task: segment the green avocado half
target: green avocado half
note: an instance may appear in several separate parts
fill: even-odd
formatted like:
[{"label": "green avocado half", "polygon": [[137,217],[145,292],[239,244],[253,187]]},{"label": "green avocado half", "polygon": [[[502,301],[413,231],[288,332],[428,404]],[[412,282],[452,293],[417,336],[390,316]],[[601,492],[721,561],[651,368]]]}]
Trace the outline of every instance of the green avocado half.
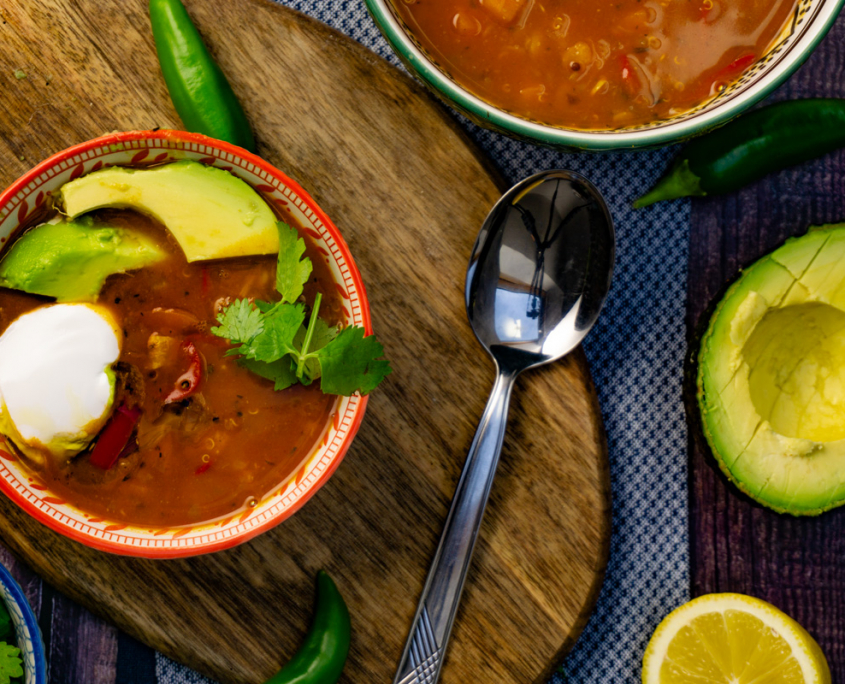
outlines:
[{"label": "green avocado half", "polygon": [[29,230],[13,243],[0,262],[0,286],[55,298],[59,301],[95,302],[106,278],[110,275],[140,268],[166,259],[168,254],[147,236],[123,229],[104,226],[95,226],[85,219],[78,221],[62,221],[46,223]]},{"label": "green avocado half", "polygon": [[28,231],[8,249],[0,262],[0,286],[53,297],[61,301],[95,301],[103,283],[109,275],[143,267],[166,258],[167,254],[148,237],[131,231],[94,225],[87,213],[104,208],[122,208],[134,210],[155,218],[165,226],[182,249],[189,262],[278,252],[278,230],[274,213],[258,193],[243,180],[224,170],[189,160],[183,160],[149,168],[106,167],[64,184],[60,190],[60,208],[66,220],[44,224]]},{"label": "green avocado half", "polygon": [[100,208],[128,208],[153,217],[165,226],[179,244],[189,262],[234,257],[277,253],[279,248],[275,214],[258,193],[243,180],[224,170],[189,160],[141,169],[109,167],[88,174],[62,185],[61,196],[64,212],[71,219]]},{"label": "green avocado half", "polygon": [[741,490],[768,508],[796,515],[814,515],[845,503],[845,224],[816,227],[802,237],[794,238],[744,271],[721,300],[703,337],[698,357],[697,390],[704,434],[722,470]]}]

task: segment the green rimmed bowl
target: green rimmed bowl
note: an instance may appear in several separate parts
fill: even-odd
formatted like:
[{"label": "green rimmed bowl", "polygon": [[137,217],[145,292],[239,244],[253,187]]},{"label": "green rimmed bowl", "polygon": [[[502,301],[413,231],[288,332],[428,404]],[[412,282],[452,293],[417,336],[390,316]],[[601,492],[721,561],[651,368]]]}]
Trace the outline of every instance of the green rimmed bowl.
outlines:
[{"label": "green rimmed bowl", "polygon": [[617,130],[588,131],[551,126],[522,117],[493,105],[474,95],[458,82],[424,50],[394,8],[391,0],[364,0],[377,25],[399,58],[436,96],[480,126],[523,140],[568,150],[607,151],[661,146],[677,142],[699,134],[725,123],[768,95],[788,78],[805,60],[829,30],[844,4],[845,0],[799,0],[791,24],[767,53],[721,93],[702,105],[670,119]]}]

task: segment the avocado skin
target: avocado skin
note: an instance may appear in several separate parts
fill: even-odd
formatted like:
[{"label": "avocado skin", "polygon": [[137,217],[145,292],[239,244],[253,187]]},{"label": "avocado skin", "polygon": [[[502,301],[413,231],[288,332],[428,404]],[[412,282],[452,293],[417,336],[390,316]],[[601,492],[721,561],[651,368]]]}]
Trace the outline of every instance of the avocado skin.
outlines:
[{"label": "avocado skin", "polygon": [[[717,371],[714,366],[725,361],[719,358],[732,317],[737,314],[737,303],[767,280],[765,287],[776,293],[782,285],[772,285],[771,279],[782,278],[783,265],[814,240],[823,242],[819,254],[830,238],[831,244],[845,242],[845,223],[810,227],[806,235],[790,239],[782,246],[741,271],[719,301],[701,338],[696,360],[695,385],[697,402],[701,420],[701,430],[720,469],[734,485],[753,500],[779,513],[787,513],[794,516],[815,516],[845,504],[845,487],[839,486],[835,496],[825,504],[818,505],[818,492],[800,493],[789,504],[771,500],[761,493],[769,482],[755,490],[756,482],[750,482],[737,474],[730,464],[738,462],[738,458],[730,459],[734,452],[730,444],[733,435],[725,434],[723,418],[713,416],[720,411],[725,412],[724,401],[720,392],[715,390]],[[845,461],[845,441],[824,443],[824,449],[834,449]],[[784,306],[822,301],[812,297],[803,302],[797,302],[793,299],[787,304],[779,303],[769,307],[769,312]],[[813,260],[794,282],[800,283],[803,276],[813,272]],[[813,459],[813,453],[795,456],[784,453],[780,456],[786,458]],[[752,405],[749,410],[756,414],[756,408]],[[751,450],[750,458],[758,456]],[[746,446],[747,451],[753,442]]]},{"label": "avocado skin", "polygon": [[42,224],[24,233],[11,247],[0,261],[0,286],[54,298],[58,301],[95,302],[106,278],[110,275],[140,268],[166,259],[168,255],[153,241],[145,236],[123,229],[108,227],[95,227],[85,220]]}]

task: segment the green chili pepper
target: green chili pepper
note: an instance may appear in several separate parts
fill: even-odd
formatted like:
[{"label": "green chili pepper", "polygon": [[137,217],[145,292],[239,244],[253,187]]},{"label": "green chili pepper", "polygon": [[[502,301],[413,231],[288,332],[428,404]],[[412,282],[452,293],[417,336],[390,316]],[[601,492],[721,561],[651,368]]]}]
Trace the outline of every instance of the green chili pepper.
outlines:
[{"label": "green chili pepper", "polygon": [[701,196],[731,192],[772,172],[804,162],[845,146],[845,99],[804,99],[773,104],[736,119],[718,130],[694,140],[689,144],[654,188],[634,202],[635,209],[660,201],[687,196]]},{"label": "green chili pepper", "polygon": [[224,74],[208,52],[197,30],[180,0],[149,0],[149,10],[154,40],[161,68],[173,103],[187,130],[204,134],[254,151],[255,143],[247,118]]},{"label": "green chili pepper", "polygon": [[312,625],[301,647],[287,665],[267,681],[266,684],[334,684],[339,679],[349,651],[351,626],[348,609],[334,582],[326,572],[320,570],[316,579],[316,600]]}]

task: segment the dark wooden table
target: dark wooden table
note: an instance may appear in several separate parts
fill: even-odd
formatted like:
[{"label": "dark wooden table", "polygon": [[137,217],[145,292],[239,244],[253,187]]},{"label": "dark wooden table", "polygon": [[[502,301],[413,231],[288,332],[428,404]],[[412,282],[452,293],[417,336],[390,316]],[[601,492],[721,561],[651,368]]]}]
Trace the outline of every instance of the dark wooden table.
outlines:
[{"label": "dark wooden table", "polygon": [[[722,476],[696,429],[690,429],[690,518],[692,595],[729,591],[751,594],[775,604],[803,624],[819,642],[830,663],[834,682],[845,682],[845,507],[814,518],[798,519],[769,511],[746,498]],[[739,268],[749,264],[793,235],[803,234],[809,225],[845,221],[845,150],[766,178],[731,196],[693,201],[690,236],[687,320],[688,338],[692,340],[705,309],[724,284],[735,276]],[[809,97],[845,97],[845,14],[806,63],[773,97],[771,101]]]}]

